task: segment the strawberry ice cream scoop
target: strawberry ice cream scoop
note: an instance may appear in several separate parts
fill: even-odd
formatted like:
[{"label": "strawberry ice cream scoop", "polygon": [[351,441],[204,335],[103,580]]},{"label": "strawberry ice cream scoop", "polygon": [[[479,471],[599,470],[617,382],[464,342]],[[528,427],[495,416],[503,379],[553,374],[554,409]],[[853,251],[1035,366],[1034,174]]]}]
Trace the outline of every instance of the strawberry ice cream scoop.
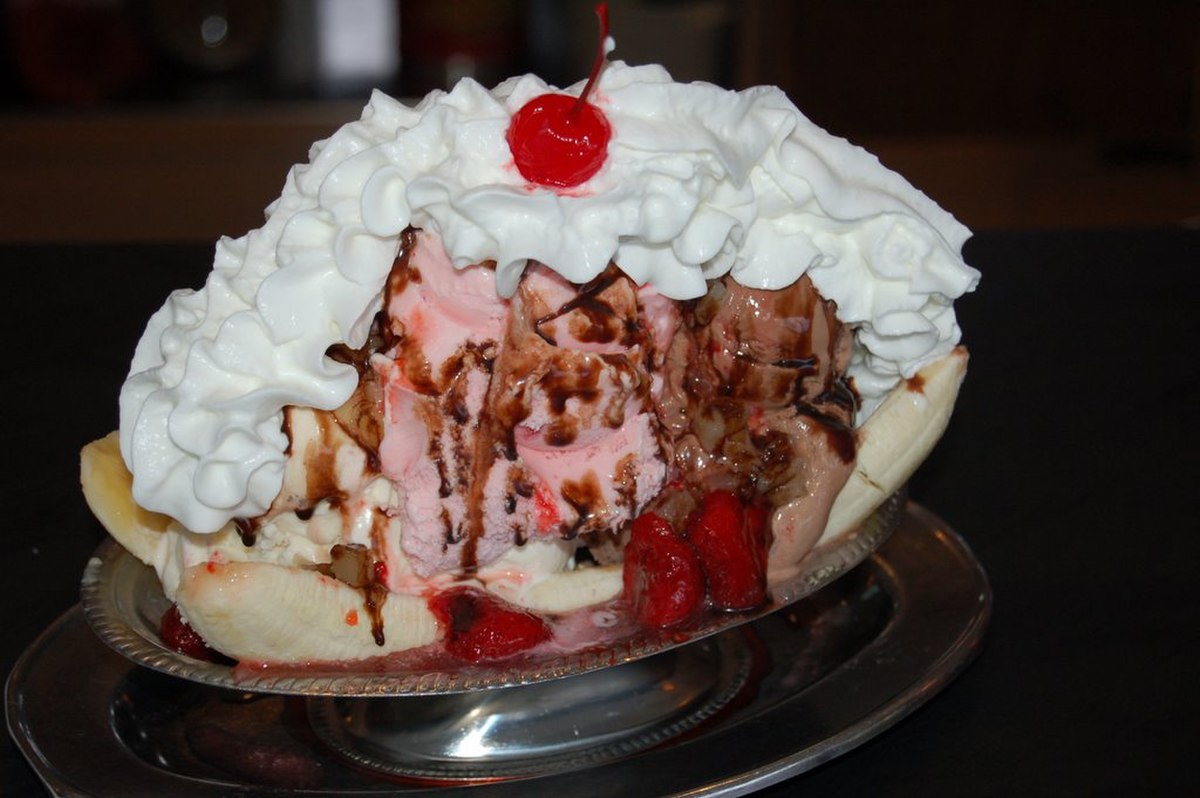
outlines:
[{"label": "strawberry ice cream scoop", "polygon": [[398,486],[403,501],[397,511],[406,521],[400,547],[416,574],[470,573],[530,539],[574,541],[594,535],[614,537],[660,490],[667,471],[667,456],[649,399],[656,335],[643,318],[635,286],[615,269],[587,287],[574,286],[547,269],[533,265],[512,300],[502,300],[495,294],[493,273],[484,265],[455,270],[434,235],[415,234],[392,274],[386,312],[395,344],[372,360],[383,386],[384,430],[379,450],[381,471]]},{"label": "strawberry ice cream scoop", "polygon": [[650,322],[630,280],[614,269],[586,285],[575,287],[544,267],[534,267],[523,281],[513,301],[514,317],[506,347],[498,362],[496,378],[512,428],[512,449],[527,479],[534,485],[531,534],[568,537],[617,534],[659,490],[666,474],[668,452],[664,449],[650,399],[654,343]]}]

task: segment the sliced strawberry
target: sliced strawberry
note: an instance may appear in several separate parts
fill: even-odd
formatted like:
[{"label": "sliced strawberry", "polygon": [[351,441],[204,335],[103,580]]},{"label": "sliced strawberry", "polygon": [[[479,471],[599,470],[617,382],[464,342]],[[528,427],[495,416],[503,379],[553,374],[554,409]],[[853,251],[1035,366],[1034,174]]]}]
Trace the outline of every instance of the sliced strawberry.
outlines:
[{"label": "sliced strawberry", "polygon": [[631,542],[638,540],[644,541],[662,537],[677,538],[678,534],[668,520],[657,513],[647,512],[633,520],[631,532]]},{"label": "sliced strawberry", "polygon": [[765,513],[756,507],[748,513],[736,495],[728,491],[714,491],[704,496],[699,507],[688,520],[687,536],[703,563],[708,586],[708,596],[713,607],[728,610],[745,610],[758,606],[766,599],[766,562]]},{"label": "sliced strawberry", "polygon": [[704,601],[704,576],[697,553],[686,540],[679,536],[667,521],[654,513],[645,513],[633,521],[630,538],[625,548],[623,572],[624,594],[636,619],[643,625],[654,628],[667,628],[681,623],[694,615]]},{"label": "sliced strawberry", "polygon": [[457,658],[477,663],[509,657],[549,639],[551,630],[544,620],[535,614],[520,609],[483,590],[467,586],[459,586],[437,593],[429,602],[430,609],[446,631],[445,646],[448,653]]},{"label": "sliced strawberry", "polygon": [[199,660],[218,662],[224,659],[222,655],[209,647],[204,640],[182,617],[177,605],[174,604],[164,613],[160,621],[160,637],[169,648]]}]

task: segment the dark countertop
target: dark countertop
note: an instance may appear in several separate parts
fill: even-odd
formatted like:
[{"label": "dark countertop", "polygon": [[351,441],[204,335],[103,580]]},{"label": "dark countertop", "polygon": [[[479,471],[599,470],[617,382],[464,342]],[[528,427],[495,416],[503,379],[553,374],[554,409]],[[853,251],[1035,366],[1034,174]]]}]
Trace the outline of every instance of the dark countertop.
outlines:
[{"label": "dark countertop", "polygon": [[[898,725],[842,757],[767,791],[763,795],[1180,794],[1194,787],[1186,771],[1200,735],[1200,688],[1194,665],[1200,658],[1200,606],[1195,589],[1200,537],[1193,501],[1200,445],[1192,415],[1200,405],[1200,371],[1192,344],[1200,339],[1200,230],[980,234],[968,244],[967,259],[985,274],[979,291],[958,303],[959,318],[972,354],[971,368],[950,431],[911,484],[911,497],[938,513],[966,539],[989,574],[996,603],[980,655],[954,683]],[[0,542],[9,577],[1,582],[4,630],[0,660],[5,675],[38,634],[78,600],[79,575],[103,534],[78,493],[78,447],[116,427],[116,396],[141,327],[173,287],[200,285],[208,266],[210,247],[141,245],[0,247],[0,264],[8,278],[4,383],[7,529]],[[45,794],[12,741],[4,741],[0,793],[13,798]]]}]

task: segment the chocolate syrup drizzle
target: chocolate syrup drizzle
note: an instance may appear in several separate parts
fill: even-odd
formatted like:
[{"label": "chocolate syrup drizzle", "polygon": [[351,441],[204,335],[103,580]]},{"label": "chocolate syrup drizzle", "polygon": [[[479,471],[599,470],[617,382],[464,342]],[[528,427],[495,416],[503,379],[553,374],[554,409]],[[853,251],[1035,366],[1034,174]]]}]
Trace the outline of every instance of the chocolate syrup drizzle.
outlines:
[{"label": "chocolate syrup drizzle", "polygon": [[544,330],[548,323],[580,310],[586,323],[573,326],[571,331],[577,340],[587,343],[612,343],[620,338],[621,345],[629,349],[644,343],[644,332],[636,318],[621,319],[611,304],[602,299],[601,295],[619,281],[628,279],[615,264],[611,263],[600,275],[580,287],[575,297],[563,304],[557,309],[537,319],[534,323],[534,330],[549,345],[558,347],[558,342]]},{"label": "chocolate syrup drizzle", "polygon": [[853,418],[859,402],[846,378],[851,330],[836,320],[834,303],[822,299],[806,276],[783,290],[760,290],[738,285],[728,277],[711,283],[708,295],[686,306],[683,331],[672,346],[668,377],[682,390],[682,407],[674,410],[674,445],[679,454],[678,468],[692,491],[699,494],[711,486],[734,487],[748,500],[765,496],[774,507],[789,501],[807,466],[800,457],[795,419],[808,419],[808,426],[824,438],[830,451],[842,464],[850,464],[857,454]]},{"label": "chocolate syrup drizzle", "polygon": [[373,639],[381,648],[386,642],[382,612],[389,591],[381,576],[384,571],[372,550],[360,544],[336,544],[330,549],[331,561],[328,565],[320,566],[318,570],[362,592],[366,611],[370,619]]}]

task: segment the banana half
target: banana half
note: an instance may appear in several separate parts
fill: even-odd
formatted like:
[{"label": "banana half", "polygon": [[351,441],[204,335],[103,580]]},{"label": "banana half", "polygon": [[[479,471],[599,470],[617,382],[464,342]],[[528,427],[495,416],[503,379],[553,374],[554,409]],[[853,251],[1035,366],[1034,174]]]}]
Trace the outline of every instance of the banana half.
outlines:
[{"label": "banana half", "polygon": [[968,363],[968,350],[960,346],[944,357],[928,365],[913,378],[897,386],[859,430],[859,443],[854,471],[832,505],[820,543],[835,538],[857,527],[888,497],[904,485],[933,449],[948,425]]},{"label": "banana half", "polygon": [[[175,598],[181,613],[209,645],[241,661],[264,663],[349,661],[390,654],[434,642],[439,636],[438,624],[422,598],[391,593],[382,604],[377,626],[364,600],[364,593],[318,571],[257,562],[195,565],[184,572]],[[382,632],[382,641],[376,642],[374,632]]]},{"label": "banana half", "polygon": [[[267,562],[205,562],[181,569],[173,563],[180,537],[192,535],[167,516],[143,510],[131,497],[132,479],[120,455],[116,432],[85,446],[80,454],[83,494],[94,515],[118,542],[161,575],[175,567],[177,579],[164,580],[164,590],[176,601],[184,617],[213,648],[241,661],[287,663],[350,661],[383,655],[431,643],[442,633],[422,597],[389,594],[379,610],[384,642],[378,645],[363,592],[310,568]],[[857,457],[852,473],[825,516],[812,509],[817,503],[804,497],[778,509],[771,521],[775,539],[769,557],[768,580],[774,584],[795,574],[802,556],[817,545],[835,540],[859,526],[883,500],[902,487],[933,448],[948,424],[967,365],[967,350],[961,346],[897,386],[858,431]],[[537,611],[556,614],[609,600],[622,590],[622,571],[619,564],[554,573],[515,592],[502,591],[503,597]]]}]

